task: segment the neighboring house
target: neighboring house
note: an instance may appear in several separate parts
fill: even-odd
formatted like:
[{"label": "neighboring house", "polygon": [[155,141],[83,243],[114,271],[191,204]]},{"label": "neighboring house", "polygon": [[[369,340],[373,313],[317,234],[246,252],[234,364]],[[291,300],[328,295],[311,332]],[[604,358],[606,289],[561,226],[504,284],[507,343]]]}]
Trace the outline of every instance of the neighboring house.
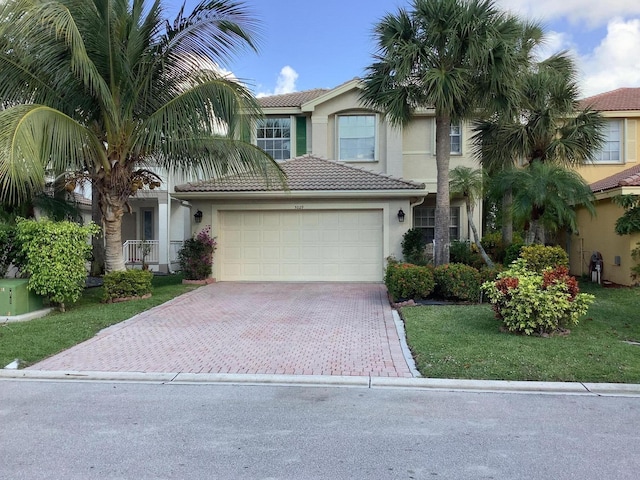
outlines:
[{"label": "neighboring house", "polygon": [[591,164],[580,167],[578,171],[589,183],[596,197],[597,217],[592,217],[584,208],[578,207],[578,232],[568,237],[567,246],[570,256],[571,272],[577,275],[589,273],[591,256],[597,251],[602,255],[603,269],[602,279],[624,285],[631,285],[634,281],[631,276],[631,268],[636,264],[631,257],[631,252],[640,240],[640,234],[620,236],[616,234],[614,229],[616,221],[625,211],[613,203],[611,197],[622,194],[640,194],[640,88],[622,88],[584,99],[582,105],[601,111],[607,123],[605,146],[593,160]]},{"label": "neighboring house", "polygon": [[[274,183],[240,176],[177,185],[171,198],[166,202],[190,204],[192,214],[202,212],[200,225],[192,224],[192,234],[209,224],[219,244],[214,261],[214,276],[219,280],[336,281],[382,281],[386,256],[401,258],[402,235],[411,227],[420,228],[427,242],[434,238],[436,177],[435,146],[435,113],[432,109],[419,112],[409,126],[402,129],[390,126],[380,113],[363,107],[359,101],[359,79],[354,79],[331,90],[319,89],[260,98],[266,117],[256,128],[251,140],[278,160],[289,177],[286,190]],[[461,165],[477,167],[468,147],[470,135],[467,126],[454,125],[451,129],[451,168]],[[451,203],[451,239],[467,239],[469,235],[463,200],[454,198]],[[481,208],[476,208],[476,224],[480,225]]]}]

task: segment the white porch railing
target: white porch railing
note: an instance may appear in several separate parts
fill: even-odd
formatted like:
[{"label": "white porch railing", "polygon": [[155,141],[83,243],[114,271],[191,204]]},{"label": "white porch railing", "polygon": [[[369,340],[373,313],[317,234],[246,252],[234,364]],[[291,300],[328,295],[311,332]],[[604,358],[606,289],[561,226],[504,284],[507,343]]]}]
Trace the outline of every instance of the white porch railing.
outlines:
[{"label": "white porch railing", "polygon": [[[159,264],[160,242],[157,240],[128,240],[123,245],[123,255],[125,264],[142,264],[143,262],[147,264]],[[183,241],[170,241],[169,250],[169,263],[177,263],[177,253],[183,245]]]},{"label": "white porch railing", "polygon": [[140,264],[144,263],[149,264],[159,263],[159,240],[128,240],[123,245],[123,255],[125,264]]}]

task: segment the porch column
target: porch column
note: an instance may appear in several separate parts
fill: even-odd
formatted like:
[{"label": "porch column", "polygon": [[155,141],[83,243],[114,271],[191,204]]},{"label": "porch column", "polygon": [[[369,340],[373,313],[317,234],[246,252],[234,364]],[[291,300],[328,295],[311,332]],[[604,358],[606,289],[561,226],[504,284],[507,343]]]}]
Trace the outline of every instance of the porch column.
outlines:
[{"label": "porch column", "polygon": [[168,213],[168,200],[166,195],[162,195],[158,200],[158,230],[159,252],[159,271],[164,272],[168,272],[169,256],[168,258],[169,246],[169,236]]}]

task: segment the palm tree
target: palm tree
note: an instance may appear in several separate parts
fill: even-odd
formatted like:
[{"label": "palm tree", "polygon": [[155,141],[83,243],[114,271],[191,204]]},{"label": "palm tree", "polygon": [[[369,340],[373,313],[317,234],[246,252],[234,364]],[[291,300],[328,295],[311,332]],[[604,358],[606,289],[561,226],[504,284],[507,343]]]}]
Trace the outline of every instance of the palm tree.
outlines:
[{"label": "palm tree", "polygon": [[[601,146],[603,141],[601,130],[603,119],[598,113],[589,109],[580,109],[575,67],[571,59],[563,52],[531,66],[522,75],[521,91],[517,102],[508,109],[493,116],[475,123],[473,141],[476,154],[489,175],[493,177],[502,171],[521,166],[527,167],[539,162],[571,167],[588,162]],[[511,213],[508,201],[503,203],[503,214],[508,217],[503,223],[511,224]],[[511,198],[512,186],[501,181],[502,191],[507,199]]]},{"label": "palm tree", "polygon": [[484,180],[482,171],[463,166],[459,166],[450,171],[450,190],[452,194],[459,194],[464,198],[468,221],[473,233],[474,241],[478,248],[483,259],[489,268],[494,268],[494,264],[482,246],[481,241],[473,217],[474,207],[477,201],[482,198]]},{"label": "palm tree", "polygon": [[408,124],[417,108],[435,108],[436,138],[437,189],[435,228],[435,264],[440,265],[449,262],[449,184],[450,126],[453,122],[476,117],[485,108],[491,111],[511,95],[521,57],[521,46],[529,41],[522,38],[526,35],[534,38],[540,30],[537,26],[522,23],[516,18],[499,11],[491,0],[412,0],[412,11],[400,8],[396,14],[388,14],[376,25],[377,51],[374,63],[368,67],[363,80],[362,101],[366,105],[383,111],[392,124],[401,125]]},{"label": "palm tree", "polygon": [[19,203],[41,187],[47,164],[55,170],[74,172],[73,180],[89,179],[98,192],[106,242],[106,271],[124,270],[121,242],[121,222],[129,198],[146,186],[157,186],[159,179],[150,168],[208,177],[240,172],[282,177],[277,165],[258,148],[237,139],[261,115],[257,102],[247,88],[223,72],[221,66],[242,49],[255,49],[256,25],[240,3],[224,0],[201,0],[188,16],[183,8],[172,23],[164,19],[162,0],[5,0],[0,5],[0,96],[5,109],[0,112],[0,200]]},{"label": "palm tree", "polygon": [[573,232],[577,229],[574,205],[581,204],[593,215],[596,211],[593,202],[594,197],[590,188],[583,178],[575,171],[553,162],[547,162],[535,161],[526,168],[509,170],[498,176],[498,181],[504,185],[510,185],[513,190],[513,212],[516,218],[529,222],[525,243],[529,244],[538,243],[545,244],[547,239],[547,231],[554,231],[563,226],[569,227]]}]

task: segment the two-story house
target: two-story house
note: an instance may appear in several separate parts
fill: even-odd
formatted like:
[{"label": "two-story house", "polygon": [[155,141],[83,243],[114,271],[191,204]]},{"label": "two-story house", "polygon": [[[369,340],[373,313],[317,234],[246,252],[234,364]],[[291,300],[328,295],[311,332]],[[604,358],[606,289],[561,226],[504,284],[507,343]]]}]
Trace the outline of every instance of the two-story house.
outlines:
[{"label": "two-story house", "polygon": [[615,232],[615,223],[625,211],[611,200],[614,196],[625,194],[640,195],[640,88],[621,88],[584,99],[581,105],[590,107],[601,112],[606,121],[605,135],[606,141],[603,149],[598,153],[590,164],[581,167],[577,170],[589,183],[595,195],[597,215],[593,218],[584,207],[577,207],[578,231],[568,237],[567,246],[569,252],[571,272],[576,275],[589,274],[591,258],[596,251],[601,255],[603,267],[601,279],[624,285],[630,285],[636,282],[631,275],[631,270],[636,263],[630,254],[640,241],[640,234],[618,236]]},{"label": "two-story house", "polygon": [[[214,276],[219,280],[316,281],[382,281],[386,257],[401,258],[401,244],[404,233],[411,227],[421,228],[427,241],[433,239],[436,179],[434,111],[422,110],[410,125],[402,129],[391,126],[380,113],[363,107],[359,100],[359,80],[355,79],[332,89],[319,89],[260,98],[265,117],[256,127],[252,140],[279,161],[287,177],[286,189],[277,183],[239,176],[207,180],[177,185],[172,197],[189,204],[201,223],[192,225],[194,232],[209,224],[219,245],[214,260]],[[469,134],[465,126],[453,125],[451,129],[451,168],[460,165],[476,166],[468,147]],[[451,239],[468,239],[468,223],[462,201],[453,199],[451,205]],[[476,223],[480,224],[480,211],[478,207]]]}]

